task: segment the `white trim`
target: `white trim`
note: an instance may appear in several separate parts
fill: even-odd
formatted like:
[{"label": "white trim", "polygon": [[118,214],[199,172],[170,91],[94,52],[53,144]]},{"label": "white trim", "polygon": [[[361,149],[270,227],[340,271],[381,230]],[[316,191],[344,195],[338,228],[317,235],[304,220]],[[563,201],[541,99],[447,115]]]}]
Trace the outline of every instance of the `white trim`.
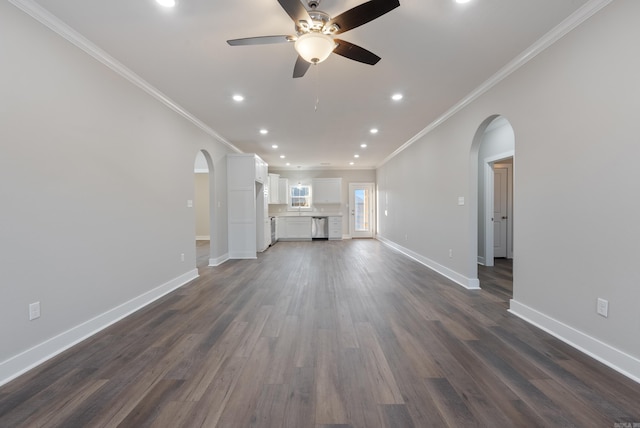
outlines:
[{"label": "white trim", "polygon": [[230,259],[228,253],[226,253],[216,258],[210,258],[209,261],[209,265],[207,266],[214,267],[219,266]]},{"label": "white trim", "polygon": [[478,256],[477,259],[477,263],[484,266],[485,264],[485,258],[481,256]]},{"label": "white trim", "polygon": [[0,386],[10,381],[86,339],[180,287],[191,281],[199,276],[197,269],[193,269],[153,289],[74,327],[0,363]]},{"label": "white trim", "polygon": [[208,235],[197,235],[196,237],[196,241],[199,240],[211,241],[210,240],[210,236]]},{"label": "white trim", "polygon": [[480,288],[479,280],[476,278],[469,278],[421,255],[399,245],[385,238],[380,235],[376,235],[376,239],[393,249],[413,259],[454,282],[467,289],[474,290],[479,290]]},{"label": "white trim", "polygon": [[[515,159],[515,150],[510,150],[505,152],[483,158],[484,178],[484,202],[485,208],[484,241],[484,265],[488,267],[494,266],[494,249],[493,232],[494,224],[491,218],[493,218],[494,200],[494,172],[492,164],[498,161],[510,158]],[[509,217],[512,218],[512,213],[508,213]]]},{"label": "white trim", "polygon": [[590,0],[571,15],[539,39],[483,83],[422,130],[385,158],[376,168],[379,168],[450,118],[517,70],[563,37],[610,3],[614,0]]},{"label": "white trim", "polygon": [[189,121],[216,140],[238,153],[243,152],[203,122],[124,65],[45,9],[33,0],[7,0],[12,4],[80,49],[141,89]]},{"label": "white trim", "polygon": [[485,219],[484,230],[484,250],[485,266],[490,267],[494,266],[494,224],[493,220],[494,210],[494,191],[495,187],[494,178],[494,172],[489,160],[485,159],[483,160],[484,178],[484,205],[485,211],[484,215]]},{"label": "white trim", "polygon": [[[348,194],[349,210],[352,210],[352,214],[348,215],[349,233],[350,237],[363,238],[374,238],[376,235],[376,228],[377,222],[376,217],[377,195],[375,182],[351,182],[348,185],[349,196]],[[369,190],[371,198],[371,201],[369,205],[370,227],[369,233],[365,235],[361,235],[360,232],[355,231],[355,218],[353,212],[353,207],[355,203],[355,199],[354,190],[359,188],[361,189],[365,188]]]},{"label": "white trim", "polygon": [[516,316],[548,333],[562,341],[635,381],[640,383],[640,359],[628,354],[576,329],[511,298],[509,312]]}]

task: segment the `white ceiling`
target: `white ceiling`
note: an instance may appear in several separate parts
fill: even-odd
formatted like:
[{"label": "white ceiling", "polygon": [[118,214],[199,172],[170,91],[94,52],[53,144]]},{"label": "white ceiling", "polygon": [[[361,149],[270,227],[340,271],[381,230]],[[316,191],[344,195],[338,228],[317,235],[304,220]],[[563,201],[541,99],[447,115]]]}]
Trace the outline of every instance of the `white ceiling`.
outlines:
[{"label": "white ceiling", "polygon": [[[588,0],[473,0],[465,5],[449,0],[400,0],[401,6],[376,20],[339,36],[375,53],[383,59],[374,67],[333,55],[326,61],[311,68],[302,79],[291,78],[296,55],[292,44],[230,47],[225,41],[229,39],[265,35],[294,34],[293,22],[275,0],[179,0],[176,9],[166,9],[149,0],[35,0],[40,5],[149,83],[242,151],[258,153],[271,167],[282,167],[289,161],[292,168],[373,168],[548,32],[585,4]],[[359,0],[323,0],[319,9],[335,16],[363,2]],[[242,93],[246,99],[239,104],[231,99],[234,93]],[[399,103],[389,99],[396,91],[405,95]],[[269,129],[267,136],[259,135],[260,127]],[[376,136],[368,132],[373,126],[380,130]],[[368,143],[366,150],[359,147],[361,143]],[[33,0],[13,0],[20,4]]]}]

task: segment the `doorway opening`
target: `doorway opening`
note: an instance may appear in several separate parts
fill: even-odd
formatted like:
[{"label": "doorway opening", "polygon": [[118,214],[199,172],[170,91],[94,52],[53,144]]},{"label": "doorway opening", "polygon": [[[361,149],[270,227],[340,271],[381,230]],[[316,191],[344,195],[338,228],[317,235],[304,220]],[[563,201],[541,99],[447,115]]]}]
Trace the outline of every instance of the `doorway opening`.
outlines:
[{"label": "doorway opening", "polygon": [[373,238],[374,234],[374,212],[375,202],[374,183],[349,183],[349,207],[350,211],[349,220],[349,229],[351,238]]},{"label": "doorway opening", "polygon": [[494,292],[507,300],[513,298],[513,259],[514,237],[513,229],[514,215],[514,181],[515,133],[508,119],[503,116],[497,115],[488,118],[480,125],[474,138],[471,154],[473,188],[477,189],[476,207],[471,208],[476,239],[474,263],[477,270],[481,288]]},{"label": "doorway opening", "polygon": [[213,163],[211,157],[207,151],[202,150],[197,153],[194,163],[194,184],[195,188],[194,197],[195,225],[196,261],[196,265],[198,269],[208,266],[215,266],[215,239],[214,235],[215,227],[215,198],[214,193],[215,187]]}]

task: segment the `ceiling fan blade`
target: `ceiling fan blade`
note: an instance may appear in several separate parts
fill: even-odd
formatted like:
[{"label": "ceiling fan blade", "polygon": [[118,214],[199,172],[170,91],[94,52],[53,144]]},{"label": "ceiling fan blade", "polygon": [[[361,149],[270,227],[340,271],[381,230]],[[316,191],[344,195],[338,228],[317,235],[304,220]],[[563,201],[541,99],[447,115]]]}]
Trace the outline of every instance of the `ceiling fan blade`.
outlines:
[{"label": "ceiling fan blade", "polygon": [[278,0],[278,2],[288,15],[289,15],[296,25],[301,21],[306,21],[307,23],[311,23],[311,18],[308,12],[305,8],[300,0]]},{"label": "ceiling fan blade", "polygon": [[303,77],[309,68],[311,64],[305,60],[300,56],[298,56],[294,67],[293,78],[296,78]]},{"label": "ceiling fan blade", "polygon": [[237,39],[227,40],[227,43],[232,46],[255,45],[285,43],[292,41],[291,36],[285,35],[278,35],[274,36],[264,36],[244,38]]},{"label": "ceiling fan blade", "polygon": [[375,65],[381,58],[369,51],[359,46],[343,40],[338,39],[334,39],[337,45],[333,52],[346,58],[367,64],[371,65]]},{"label": "ceiling fan blade", "polygon": [[340,28],[332,34],[339,34],[350,30],[373,20],[385,14],[401,5],[398,0],[370,0],[343,13],[334,18],[325,25],[325,29],[335,24]]}]

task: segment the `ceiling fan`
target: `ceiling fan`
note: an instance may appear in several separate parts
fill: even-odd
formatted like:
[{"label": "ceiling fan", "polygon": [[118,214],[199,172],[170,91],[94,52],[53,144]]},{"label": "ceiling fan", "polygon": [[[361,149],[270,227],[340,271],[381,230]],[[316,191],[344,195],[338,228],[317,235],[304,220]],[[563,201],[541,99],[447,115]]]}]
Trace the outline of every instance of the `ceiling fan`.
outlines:
[{"label": "ceiling fan", "polygon": [[296,35],[286,35],[264,36],[227,40],[230,46],[240,46],[294,42],[298,57],[294,66],[293,77],[298,78],[304,76],[311,64],[317,64],[325,60],[332,52],[352,60],[371,65],[376,64],[381,58],[366,49],[346,41],[332,37],[367,23],[387,13],[400,5],[399,0],[371,0],[350,9],[334,18],[317,9],[321,0],[308,0],[309,11],[304,7],[300,0],[277,0],[281,6],[294,22]]}]

